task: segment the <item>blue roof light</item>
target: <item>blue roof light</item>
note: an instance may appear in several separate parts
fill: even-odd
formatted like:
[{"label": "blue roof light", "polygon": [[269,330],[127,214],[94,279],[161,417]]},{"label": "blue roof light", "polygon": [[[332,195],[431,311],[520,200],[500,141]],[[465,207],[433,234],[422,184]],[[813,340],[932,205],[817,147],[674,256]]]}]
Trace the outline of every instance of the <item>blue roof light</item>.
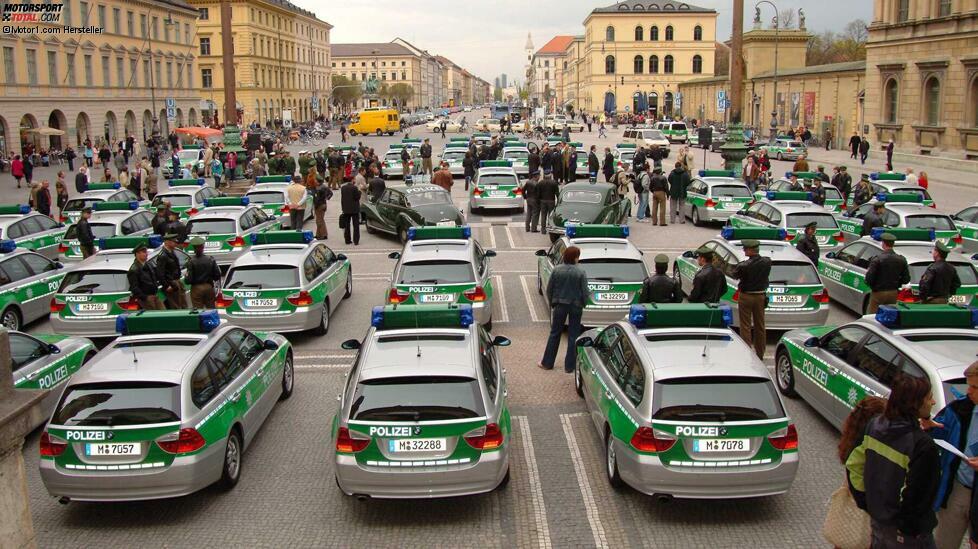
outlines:
[{"label": "blue roof light", "polygon": [[383,326],[384,314],[384,306],[376,306],[372,308],[371,317],[371,326],[376,328],[380,328]]},{"label": "blue roof light", "polygon": [[0,253],[8,253],[13,252],[16,248],[16,243],[14,240],[7,239],[3,240],[0,240]]},{"label": "blue roof light", "polygon": [[881,305],[876,313],[875,318],[879,323],[887,327],[895,327],[899,325],[899,311],[897,308],[890,305]]},{"label": "blue roof light", "polygon": [[630,307],[628,319],[631,324],[637,328],[643,328],[646,323],[646,308],[641,305],[633,305]]}]

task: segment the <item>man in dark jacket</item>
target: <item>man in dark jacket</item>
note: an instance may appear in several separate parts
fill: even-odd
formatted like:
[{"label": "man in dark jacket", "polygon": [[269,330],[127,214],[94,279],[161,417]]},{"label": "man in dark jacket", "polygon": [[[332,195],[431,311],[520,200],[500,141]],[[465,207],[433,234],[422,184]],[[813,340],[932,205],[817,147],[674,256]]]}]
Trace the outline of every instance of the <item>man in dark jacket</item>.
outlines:
[{"label": "man in dark jacket", "polygon": [[[317,186],[313,194],[314,216],[316,224],[316,240],[326,240],[328,236],[327,226],[325,220],[325,215],[327,210],[328,200],[332,198],[333,194],[332,190],[326,185],[325,181],[319,181]],[[353,184],[353,179],[349,183]]]},{"label": "man in dark jacket", "polygon": [[854,132],[852,136],[849,141],[849,146],[851,153],[850,158],[856,159],[858,154],[861,140],[857,132]]},{"label": "man in dark jacket", "polygon": [[540,153],[540,166],[544,175],[548,174],[552,174],[553,168],[553,159],[549,145],[544,145],[544,146]]},{"label": "man in dark jacket", "polygon": [[884,225],[882,218],[886,203],[877,201],[873,206],[873,207],[864,217],[862,226],[860,236],[871,236],[872,230],[877,227],[883,227]]},{"label": "man in dark jacket", "polygon": [[654,259],[654,264],[655,274],[645,279],[643,282],[639,303],[682,303],[682,295],[681,286],[678,280],[666,274],[668,267],[669,258],[664,254],[657,254]]},{"label": "man in dark jacket", "polygon": [[35,194],[35,202],[34,206],[37,211],[42,214],[50,217],[52,200],[49,188],[49,180],[42,180],[40,186]]},{"label": "man in dark jacket", "polygon": [[691,182],[689,173],[684,167],[683,162],[676,162],[674,170],[671,171],[668,177],[669,186],[670,212],[670,222],[675,224],[678,217],[680,223],[685,224],[685,216],[682,211],[687,195],[687,189]]},{"label": "man in dark jacket", "polygon": [[567,155],[567,159],[565,165],[565,182],[572,183],[576,181],[576,174],[578,154],[576,147],[568,146],[569,153]]},{"label": "man in dark jacket", "polygon": [[[359,224],[361,191],[354,185],[353,181],[347,181],[341,187],[341,208],[340,225],[344,230],[344,238],[346,244],[358,245],[360,237],[360,229]],[[352,229],[352,239],[351,236],[351,227]]]},{"label": "man in dark jacket", "polygon": [[539,149],[535,148],[529,152],[528,159],[528,172],[530,173],[539,172],[541,168],[541,155]]},{"label": "man in dark jacket", "polygon": [[87,191],[89,181],[88,168],[83,165],[79,167],[79,171],[75,176],[75,182],[76,192],[81,193]]},{"label": "man in dark jacket", "polygon": [[[588,169],[589,177],[596,180],[598,172],[600,171],[600,162],[598,157],[596,153],[596,146],[592,145],[590,148],[588,156]],[[608,179],[606,176],[606,180]]]},{"label": "man in dark jacket", "polygon": [[168,212],[168,203],[163,202],[157,208],[157,212],[151,221],[151,225],[155,234],[161,237],[166,234],[166,227],[169,221]]},{"label": "man in dark jacket", "polygon": [[157,293],[160,287],[159,279],[156,271],[147,265],[148,250],[145,244],[139,244],[133,249],[134,261],[127,273],[127,278],[131,294],[137,301],[143,310],[163,310],[164,308],[158,297]]},{"label": "man in dark jacket", "polygon": [[530,171],[528,180],[523,183],[523,197],[525,201],[525,232],[533,232],[537,232],[537,229],[540,211],[539,199],[537,193],[538,178],[539,174],[535,171]]},{"label": "man in dark jacket", "polygon": [[653,225],[666,226],[666,210],[668,206],[668,198],[669,184],[667,179],[662,173],[662,167],[655,167],[650,182],[650,189],[652,196],[651,216]]},{"label": "man in dark jacket", "polygon": [[554,269],[547,285],[545,294],[551,309],[551,327],[543,358],[538,367],[545,370],[553,370],[563,330],[566,322],[568,344],[564,367],[565,373],[574,373],[576,366],[576,341],[581,329],[581,317],[587,301],[588,289],[587,274],[577,265],[581,250],[575,246],[569,246],[563,253],[563,262]]},{"label": "man in dark jacket", "polygon": [[79,244],[83,259],[95,254],[95,238],[89,222],[92,212],[92,207],[86,207],[82,209],[79,221],[75,224],[76,230],[76,237],[79,242]]},{"label": "man in dark jacket", "polygon": [[739,301],[738,308],[740,331],[740,335],[748,344],[752,343],[758,358],[763,360],[767,340],[766,335],[765,317],[766,295],[769,284],[769,277],[771,269],[771,258],[759,255],[760,241],[753,239],[747,239],[740,242],[748,259],[737,264],[733,269],[731,277],[738,280]]},{"label": "man in dark jacket", "polygon": [[375,170],[373,176],[369,182],[368,186],[371,202],[377,202],[383,194],[386,189],[386,182],[379,176]]},{"label": "man in dark jacket", "polygon": [[633,157],[633,172],[637,176],[641,171],[645,169],[646,165],[647,155],[645,147],[641,145]]},{"label": "man in dark jacket", "polygon": [[167,212],[167,222],[164,230],[164,234],[169,233],[176,235],[176,241],[179,245],[186,241],[187,233],[187,226],[180,221],[180,216],[179,212],[171,210]]},{"label": "man in dark jacket", "polygon": [[221,279],[221,273],[215,258],[204,254],[205,239],[195,236],[189,243],[194,252],[194,256],[186,262],[186,274],[184,282],[190,286],[191,305],[194,310],[213,309],[215,305],[215,288]]},{"label": "man in dark jacket", "polygon": [[166,298],[166,308],[172,310],[187,309],[185,290],[181,278],[181,270],[179,262],[174,251],[177,246],[178,235],[174,233],[169,233],[164,236],[163,248],[160,252],[157,261],[158,278],[164,290]]},{"label": "man in dark jacket", "polygon": [[422,160],[422,174],[430,177],[433,173],[432,156],[432,149],[429,138],[425,138],[423,143],[420,148],[419,152]]},{"label": "man in dark jacket", "polygon": [[606,182],[610,182],[614,174],[616,161],[609,147],[605,147],[605,152],[602,167],[602,171],[605,177]]},{"label": "man in dark jacket", "polygon": [[804,255],[817,267],[819,258],[820,248],[814,236],[817,228],[817,222],[811,222],[805,226],[803,235],[798,241],[796,245],[797,250]]},{"label": "man in dark jacket", "polygon": [[703,246],[697,250],[697,261],[700,269],[694,277],[692,290],[689,296],[689,303],[718,303],[727,290],[726,278],[722,271],[713,265],[713,249]]},{"label": "man in dark jacket", "polygon": [[839,166],[839,177],[837,187],[842,195],[844,200],[847,202],[851,192],[852,178],[847,172],[847,167],[843,165],[844,166]]},{"label": "man in dark jacket", "polygon": [[920,280],[919,287],[919,297],[921,303],[934,304],[947,304],[950,296],[955,295],[961,284],[956,268],[945,260],[950,250],[945,243],[937,242],[932,252],[934,262],[928,266]]},{"label": "man in dark jacket", "polygon": [[907,260],[901,255],[895,253],[893,249],[896,238],[892,233],[882,233],[881,238],[882,252],[871,259],[865,275],[865,281],[871,290],[866,314],[876,314],[880,304],[896,304],[899,289],[904,285],[910,282],[910,276]]},{"label": "man in dark jacket", "polygon": [[[537,184],[536,192],[539,202],[539,207],[540,233],[546,232],[550,216],[554,209],[559,192],[559,186],[553,178],[549,175],[545,175],[541,181]],[[531,231],[535,232],[536,226],[532,224]]]}]

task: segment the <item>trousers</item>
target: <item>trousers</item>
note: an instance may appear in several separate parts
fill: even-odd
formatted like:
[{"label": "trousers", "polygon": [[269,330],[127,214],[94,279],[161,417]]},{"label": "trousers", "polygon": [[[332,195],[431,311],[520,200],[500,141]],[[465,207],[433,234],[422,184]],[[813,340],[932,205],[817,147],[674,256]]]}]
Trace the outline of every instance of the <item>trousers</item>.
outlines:
[{"label": "trousers", "polygon": [[140,307],[144,310],[164,310],[165,308],[159,299],[157,295],[149,295],[144,299],[138,300]]},{"label": "trousers", "polygon": [[740,334],[746,343],[753,345],[756,355],[763,360],[766,344],[765,312],[766,294],[762,293],[741,293],[739,295],[738,307]]},{"label": "trousers", "polygon": [[166,308],[172,310],[178,310],[187,309],[186,291],[181,280],[173,280],[168,283],[164,290],[166,297]]},{"label": "trousers", "polygon": [[328,233],[325,218],[327,208],[326,204],[315,206],[314,212],[314,216],[316,224],[316,230],[315,237],[318,239],[327,239]]},{"label": "trousers", "polygon": [[577,351],[576,346],[576,341],[581,331],[581,319],[584,308],[563,304],[555,304],[551,310],[551,327],[542,363],[546,368],[553,368],[559,348],[562,330],[566,322],[568,347],[565,357],[564,366],[565,372],[573,372],[576,366]]},{"label": "trousers", "polygon": [[292,208],[294,209],[290,209],[290,228],[301,231],[303,226],[304,220],[304,209]]},{"label": "trousers", "polygon": [[954,486],[948,499],[946,508],[939,509],[937,514],[938,526],[935,530],[935,539],[938,549],[956,549],[960,546],[962,539],[968,531],[970,522],[970,504],[972,496],[972,490],[952,479]]},{"label": "trousers", "polygon": [[213,309],[215,306],[215,296],[213,283],[204,283],[192,284],[190,294],[192,309]]},{"label": "trousers", "polygon": [[889,304],[894,304],[897,302],[898,290],[888,290],[884,291],[871,291],[869,303],[867,310],[867,314],[874,314],[877,312],[880,305]]},{"label": "trousers", "polygon": [[666,191],[656,191],[653,193],[652,212],[652,221],[653,225],[666,225],[666,212],[668,199]]},{"label": "trousers", "polygon": [[525,229],[528,233],[532,229],[535,233],[537,229],[540,211],[540,204],[538,199],[534,198],[526,198],[525,213]]}]

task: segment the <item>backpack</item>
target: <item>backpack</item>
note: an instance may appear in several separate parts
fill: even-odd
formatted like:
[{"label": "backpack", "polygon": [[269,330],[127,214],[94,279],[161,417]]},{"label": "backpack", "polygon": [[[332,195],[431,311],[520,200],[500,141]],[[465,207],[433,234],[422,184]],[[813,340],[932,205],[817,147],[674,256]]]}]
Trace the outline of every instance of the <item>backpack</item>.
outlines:
[{"label": "backpack", "polygon": [[649,187],[649,176],[647,171],[643,171],[633,180],[633,189],[636,194],[640,194],[647,191]]}]

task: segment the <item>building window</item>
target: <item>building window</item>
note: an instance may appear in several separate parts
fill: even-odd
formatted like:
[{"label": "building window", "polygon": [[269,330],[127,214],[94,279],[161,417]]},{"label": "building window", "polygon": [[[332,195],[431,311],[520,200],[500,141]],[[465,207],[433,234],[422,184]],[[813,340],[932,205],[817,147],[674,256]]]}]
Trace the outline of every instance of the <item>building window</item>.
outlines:
[{"label": "building window", "polygon": [[692,62],[692,72],[695,74],[702,74],[702,57],[699,55],[694,55]]},{"label": "building window", "polygon": [[640,55],[635,55],[633,62],[633,70],[635,74],[642,74],[644,71],[644,58]]},{"label": "building window", "polygon": [[3,56],[5,75],[5,84],[16,84],[16,68],[14,56],[14,48],[7,46],[3,48]]},{"label": "building window", "polygon": [[908,21],[909,17],[909,10],[910,0],[897,0],[897,22],[904,22]]},{"label": "building window", "polygon": [[164,31],[164,40],[165,42],[169,42],[171,41],[170,32],[170,26],[165,20],[163,25]]},{"label": "building window", "polygon": [[202,88],[208,88],[206,89],[212,88],[212,70],[208,68],[204,68],[206,69],[201,69],[202,83]]},{"label": "building window", "polygon": [[85,85],[89,87],[93,87],[93,78],[92,55],[83,55],[83,62],[85,77]]},{"label": "building window", "polygon": [[698,25],[694,27],[693,36],[693,40],[696,41],[702,41],[702,27]]},{"label": "building window", "polygon": [[937,17],[945,17],[951,15],[951,8],[952,0],[939,0],[938,2]]},{"label": "building window", "polygon": [[97,13],[99,28],[103,29],[107,29],[106,20],[106,7],[103,5],[99,5],[97,8]]},{"label": "building window", "polygon": [[615,74],[616,70],[615,56],[611,55],[607,55],[605,59],[605,74]]},{"label": "building window", "polygon": [[154,84],[156,86],[162,86],[161,67],[161,61],[155,61],[154,66],[154,79],[155,77]]},{"label": "building window", "polygon": [[140,18],[140,32],[142,38],[147,38],[148,33],[147,20],[147,16],[141,13]]},{"label": "building window", "polygon": [[659,73],[659,59],[657,55],[652,55],[649,59],[649,74],[655,74]]},{"label": "building window", "polygon": [[56,52],[52,51],[47,51],[48,69],[48,82],[49,86],[57,86],[59,82],[57,74],[57,56]]},{"label": "building window", "polygon": [[203,56],[211,54],[210,39],[209,37],[200,37],[200,54]]},{"label": "building window", "polygon": [[184,23],[184,43],[187,44],[191,44],[190,24],[188,23]]},{"label": "building window", "polygon": [[396,72],[392,72],[391,75],[391,80],[397,81],[397,74]]},{"label": "building window", "polygon": [[199,18],[202,20],[208,20],[209,18],[209,9],[205,7],[201,7],[203,8],[199,8]]},{"label": "building window", "polygon": [[674,61],[672,55],[666,55],[664,58],[664,73],[668,74],[672,74],[674,71]]},{"label": "building window", "polygon": [[652,26],[650,29],[650,40],[653,41],[658,41],[659,39],[659,30],[658,26]]},{"label": "building window", "polygon": [[176,84],[177,88],[183,88],[183,80],[184,66],[181,62],[177,64],[176,80]]},{"label": "building window", "polygon": [[113,26],[115,34],[121,34],[121,8],[113,8]]},{"label": "building window", "polygon": [[549,60],[545,60],[544,62],[544,66],[546,67],[550,67]]},{"label": "building window", "polygon": [[544,80],[549,80],[549,71],[545,71],[544,74]]},{"label": "building window", "polygon": [[885,123],[891,124],[895,124],[897,120],[899,90],[897,81],[891,78],[884,84],[884,94],[883,117]]},{"label": "building window", "polygon": [[75,68],[75,54],[69,52],[66,56],[66,72],[67,78],[66,78],[68,86],[72,87],[76,87]]},{"label": "building window", "polygon": [[639,26],[635,27],[634,36],[635,41],[640,41],[644,40],[644,31],[643,27]]},{"label": "building window", "polygon": [[671,25],[666,27],[665,32],[665,40],[668,41],[672,41],[674,38],[674,31],[672,26]]},{"label": "building window", "polygon": [[79,2],[81,22],[81,26],[85,27],[89,25],[89,3],[84,1]]},{"label": "building window", "polygon": [[[103,76],[103,80],[102,85],[105,89],[111,86],[110,69],[110,63],[109,56],[101,56],[101,72]],[[121,79],[120,82],[121,85]]]},{"label": "building window", "polygon": [[159,40],[159,18],[156,16],[151,16],[151,35],[153,40]]},{"label": "building window", "polygon": [[402,71],[401,75],[401,79],[403,80],[407,80],[406,71]]},{"label": "building window", "polygon": [[608,26],[606,29],[606,36],[605,40],[609,42],[614,42],[615,40],[615,30],[613,26]]},{"label": "building window", "polygon": [[120,82],[119,85],[121,87],[138,87],[137,70],[137,59],[130,59],[129,62],[130,82]]},{"label": "building window", "polygon": [[151,79],[150,60],[143,60],[143,87],[151,87],[152,80]]},{"label": "building window", "polygon": [[940,102],[941,84],[939,80],[936,76],[932,76],[926,82],[924,86],[925,112],[926,124],[930,126],[937,126],[941,125],[940,114]]},{"label": "building window", "polygon": [[[116,60],[117,84],[118,87],[124,87],[125,85],[124,61],[122,57],[117,57]],[[106,72],[108,72],[108,57],[105,57],[106,62],[105,63]],[[108,81],[109,79],[107,75],[105,78],[106,82],[106,86],[109,86]]]},{"label": "building window", "polygon": [[134,19],[134,13],[131,11],[127,11],[127,30],[128,36],[133,37],[135,36]]},{"label": "building window", "polygon": [[71,9],[72,5],[72,0],[64,0],[63,4],[62,17],[62,24],[65,25],[71,26],[72,22],[72,13]]},{"label": "building window", "polygon": [[36,50],[32,49],[26,49],[26,62],[28,78],[28,83],[33,86],[38,85]]}]

